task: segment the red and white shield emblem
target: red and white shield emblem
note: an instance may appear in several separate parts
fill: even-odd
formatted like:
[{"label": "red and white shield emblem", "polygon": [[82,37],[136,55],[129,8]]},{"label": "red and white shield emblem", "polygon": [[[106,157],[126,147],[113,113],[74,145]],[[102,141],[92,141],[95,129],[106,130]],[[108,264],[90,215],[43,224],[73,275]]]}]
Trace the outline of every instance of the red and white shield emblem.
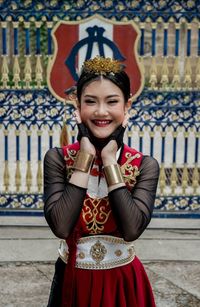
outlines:
[{"label": "red and white shield emblem", "polygon": [[139,37],[139,30],[135,24],[131,21],[125,22],[114,22],[95,14],[93,17],[77,22],[59,21],[56,25],[52,32],[55,47],[53,58],[49,61],[47,77],[48,86],[52,94],[59,100],[66,101],[66,97],[65,90],[75,85],[83,63],[87,59],[92,58],[98,55],[113,58],[118,60],[125,65],[125,69],[129,76],[131,81],[131,89],[133,97],[134,98],[139,95],[143,87],[143,79],[142,68],[140,65],[137,52],[137,44]]}]

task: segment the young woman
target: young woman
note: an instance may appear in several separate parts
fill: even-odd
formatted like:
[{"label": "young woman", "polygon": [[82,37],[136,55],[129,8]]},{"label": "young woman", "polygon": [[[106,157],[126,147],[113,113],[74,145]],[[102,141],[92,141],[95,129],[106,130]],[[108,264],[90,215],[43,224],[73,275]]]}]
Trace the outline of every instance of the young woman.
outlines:
[{"label": "young woman", "polygon": [[54,148],[49,150],[45,156],[44,163],[44,196],[45,202],[44,211],[46,219],[51,229],[56,236],[62,239],[59,250],[59,257],[55,266],[55,272],[48,304],[49,307],[61,306],[84,307],[151,307],[155,305],[151,286],[143,266],[135,253],[133,242],[143,233],[150,221],[154,205],[159,172],[159,167],[157,162],[153,157],[146,156],[123,143],[123,137],[127,120],[127,112],[130,105],[130,83],[129,78],[119,63],[109,58],[96,57],[84,63],[80,77],[77,83],[77,101],[78,107],[74,114],[78,124],[78,141],[62,148]]}]

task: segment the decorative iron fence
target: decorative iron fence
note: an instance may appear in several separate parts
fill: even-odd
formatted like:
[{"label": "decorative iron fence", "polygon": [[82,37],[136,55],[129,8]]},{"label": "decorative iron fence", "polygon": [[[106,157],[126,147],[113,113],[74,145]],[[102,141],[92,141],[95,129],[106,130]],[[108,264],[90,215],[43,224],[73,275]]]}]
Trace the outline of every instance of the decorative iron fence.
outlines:
[{"label": "decorative iron fence", "polygon": [[43,205],[42,194],[43,189],[42,174],[42,163],[44,155],[48,148],[55,146],[60,146],[60,132],[66,120],[70,142],[74,140],[76,133],[75,123],[71,117],[73,106],[62,103],[52,96],[47,87],[47,69],[48,61],[52,56],[54,48],[51,35],[52,29],[58,20],[80,21],[96,13],[112,20],[134,20],[142,31],[138,47],[141,63],[144,67],[145,83],[145,88],[134,104],[131,110],[131,118],[126,136],[128,144],[147,154],[153,155],[160,163],[161,171],[157,197],[155,207],[155,216],[167,216],[183,214],[188,217],[200,217],[200,163],[199,159],[200,115],[200,5],[197,1],[82,1],[26,1],[1,1],[0,6],[0,47],[1,51],[0,72],[0,143],[1,149],[0,154],[0,214],[32,214],[41,214]]}]

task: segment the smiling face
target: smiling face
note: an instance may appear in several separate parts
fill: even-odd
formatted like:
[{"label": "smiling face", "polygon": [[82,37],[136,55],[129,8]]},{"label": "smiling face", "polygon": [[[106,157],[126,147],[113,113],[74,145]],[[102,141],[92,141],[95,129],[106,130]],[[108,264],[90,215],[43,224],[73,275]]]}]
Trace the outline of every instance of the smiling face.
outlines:
[{"label": "smiling face", "polygon": [[81,117],[82,121],[89,129],[96,138],[104,139],[114,132],[119,125],[123,122],[125,114],[128,108],[128,101],[126,104],[125,102],[123,93],[119,87],[109,80],[101,78],[100,80],[96,80],[88,84],[83,90],[81,95],[80,112]]}]

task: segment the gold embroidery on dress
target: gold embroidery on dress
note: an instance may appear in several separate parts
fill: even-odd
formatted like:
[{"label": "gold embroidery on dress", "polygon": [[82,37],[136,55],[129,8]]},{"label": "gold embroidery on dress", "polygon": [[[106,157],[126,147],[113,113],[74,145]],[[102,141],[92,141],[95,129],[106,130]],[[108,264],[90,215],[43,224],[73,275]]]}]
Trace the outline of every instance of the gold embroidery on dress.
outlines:
[{"label": "gold embroidery on dress", "polygon": [[[103,232],[104,228],[104,225],[107,221],[111,212],[111,208],[110,210],[109,205],[108,197],[104,197],[106,198],[98,199],[85,199],[83,208],[82,212],[82,216],[88,230],[90,234],[97,234]],[[103,204],[98,209],[99,204],[103,201]]]},{"label": "gold embroidery on dress", "polygon": [[67,149],[67,154],[69,155],[64,156],[65,162],[66,160],[66,165],[67,179],[71,179],[70,178],[73,172],[73,165],[76,157],[77,151],[73,149]]},{"label": "gold embroidery on dress", "polygon": [[127,159],[127,160],[122,166],[121,164],[121,169],[125,182],[126,183],[131,187],[133,187],[136,183],[136,178],[140,173],[137,166],[136,165],[132,165],[131,163],[133,160],[141,157],[140,153],[135,153],[137,154],[133,155],[129,152],[128,151],[125,155],[125,156]]}]

